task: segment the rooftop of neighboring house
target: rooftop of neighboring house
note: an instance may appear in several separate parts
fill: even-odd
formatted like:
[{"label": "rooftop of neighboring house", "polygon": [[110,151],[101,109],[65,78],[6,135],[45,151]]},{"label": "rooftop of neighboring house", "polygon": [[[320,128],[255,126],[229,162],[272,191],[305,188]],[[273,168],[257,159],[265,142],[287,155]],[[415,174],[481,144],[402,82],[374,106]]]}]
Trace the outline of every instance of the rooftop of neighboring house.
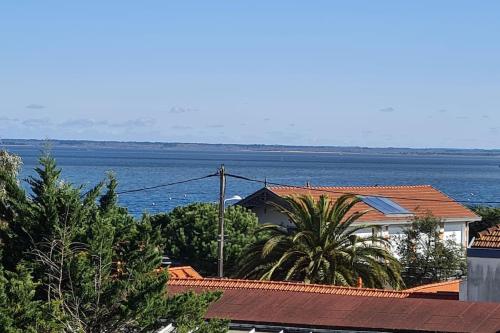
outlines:
[{"label": "rooftop of neighboring house", "polygon": [[481,248],[496,249],[500,249],[500,225],[496,225],[481,232],[478,235],[474,240],[471,246],[473,248]]},{"label": "rooftop of neighboring house", "polygon": [[358,211],[369,211],[358,221],[363,222],[370,222],[385,221],[389,218],[393,220],[407,220],[413,216],[421,216],[430,214],[445,221],[449,220],[458,221],[479,221],[480,217],[466,207],[430,185],[420,185],[408,186],[359,186],[337,187],[313,186],[302,187],[270,186],[263,188],[239,202],[238,204],[248,207],[254,207],[271,201],[289,196],[308,195],[317,198],[322,195],[327,195],[333,200],[345,194],[354,194],[361,198],[361,202],[356,205],[354,209]]},{"label": "rooftop of neighboring house", "polygon": [[[459,299],[454,295],[447,292],[458,291],[458,282],[456,287],[451,287],[456,283],[447,282],[439,283],[417,287],[401,291],[379,289],[356,287],[347,287],[330,285],[312,284],[307,284],[299,282],[270,281],[235,279],[203,278],[181,277],[171,276],[169,282],[169,286],[182,286],[187,287],[191,286],[197,288],[206,289],[235,290],[239,289],[248,290],[261,290],[291,292],[308,293],[361,296],[392,298],[419,298],[442,299]],[[434,290],[430,287],[435,286]]]},{"label": "rooftop of neighboring house", "polygon": [[492,303],[464,302],[442,298],[437,292],[377,290],[373,289],[304,284],[302,283],[223,279],[169,279],[168,291],[175,294],[191,290],[197,292],[216,290],[223,291],[222,298],[208,307],[207,318],[223,318],[230,319],[232,323],[318,329],[359,330],[374,330],[396,332],[404,331],[409,332],[431,331],[436,332],[497,332],[500,328],[500,304]]},{"label": "rooftop of neighboring house", "polygon": [[455,280],[447,281],[428,284],[418,286],[404,290],[405,292],[409,292],[411,293],[415,292],[424,293],[435,293],[440,294],[455,295],[456,299],[458,299],[458,295],[461,281],[459,278]]},{"label": "rooftop of neighboring house", "polygon": [[186,287],[192,287],[201,289],[232,290],[250,290],[275,291],[320,294],[325,294],[348,295],[381,297],[394,298],[403,298],[410,297],[411,293],[407,292],[389,290],[365,288],[346,287],[329,285],[308,284],[297,282],[268,281],[254,280],[232,279],[207,278],[199,279],[187,279],[181,278],[177,279],[173,278],[168,281],[169,287],[175,287],[179,286]]},{"label": "rooftop of neighboring house", "polygon": [[168,271],[170,278],[175,279],[202,279],[202,276],[195,270],[190,266],[182,266],[180,267],[170,267],[169,266]]}]

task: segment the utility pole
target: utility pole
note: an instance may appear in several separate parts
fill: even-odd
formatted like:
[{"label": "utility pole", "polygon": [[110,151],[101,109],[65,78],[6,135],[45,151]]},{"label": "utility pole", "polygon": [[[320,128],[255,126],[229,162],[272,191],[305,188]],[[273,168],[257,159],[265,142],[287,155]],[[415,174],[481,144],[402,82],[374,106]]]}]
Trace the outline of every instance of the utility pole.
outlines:
[{"label": "utility pole", "polygon": [[224,224],[225,188],[225,172],[224,165],[221,165],[219,172],[220,183],[219,204],[219,231],[218,254],[218,274],[219,278],[223,278],[224,273],[223,272],[224,250]]}]

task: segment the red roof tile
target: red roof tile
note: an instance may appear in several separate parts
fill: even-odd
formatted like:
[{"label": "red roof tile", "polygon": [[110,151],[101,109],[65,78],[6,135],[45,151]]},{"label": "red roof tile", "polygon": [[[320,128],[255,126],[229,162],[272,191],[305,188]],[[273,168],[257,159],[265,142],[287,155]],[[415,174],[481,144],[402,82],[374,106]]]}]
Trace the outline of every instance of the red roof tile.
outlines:
[{"label": "red roof tile", "polygon": [[168,270],[169,275],[171,279],[181,278],[184,279],[202,279],[202,276],[197,272],[190,266],[183,266],[181,267],[169,267]]},{"label": "red roof tile", "polygon": [[254,290],[281,291],[305,293],[348,295],[397,298],[405,298],[410,296],[409,292],[378,289],[363,288],[345,287],[328,285],[310,284],[295,282],[267,281],[253,280],[225,279],[210,278],[198,279],[174,279],[169,279],[168,286],[175,286],[194,287],[206,289],[216,289],[227,290],[231,289]]},{"label": "red roof tile", "polygon": [[213,289],[218,290],[235,290],[239,289],[246,290],[261,290],[306,293],[346,295],[374,297],[395,298],[421,298],[454,300],[459,298],[457,293],[443,291],[438,293],[434,293],[416,290],[405,290],[401,291],[378,289],[351,287],[346,287],[329,285],[311,284],[307,284],[299,282],[271,281],[230,279],[206,278],[190,279],[180,278],[173,278],[169,279],[168,286],[174,286],[191,287],[209,290]]},{"label": "red roof tile", "polygon": [[451,280],[453,281],[449,281],[427,284],[411,288],[404,290],[406,292],[419,292],[428,293],[451,292],[459,292],[459,288],[460,282],[462,280]]},{"label": "red roof tile", "polygon": [[471,247],[476,248],[489,248],[500,249],[500,225],[497,225],[481,232],[479,234],[475,239]]},{"label": "red roof tile", "polygon": [[[441,219],[454,218],[476,220],[480,220],[480,217],[470,210],[438,190],[429,185],[417,185],[415,186],[370,186],[348,187],[312,187],[308,189],[291,187],[268,187],[267,189],[271,191],[275,194],[282,197],[297,195],[310,195],[317,199],[321,195],[327,195],[333,200],[344,194],[352,194],[370,196],[382,196],[390,199],[411,212],[417,215],[431,214]],[[359,211],[369,210],[359,221],[364,222],[386,221],[388,217],[382,213],[374,209],[363,202],[360,202],[353,208]],[[389,217],[392,219],[408,219],[404,217]]]},{"label": "red roof tile", "polygon": [[413,332],[431,331],[436,332],[495,332],[500,330],[500,304],[492,303],[463,302],[452,300],[446,300],[404,297],[413,293],[363,289],[275,282],[205,279],[200,280],[174,279],[169,281],[168,293],[175,294],[191,290],[197,292],[209,290],[222,290],[223,294],[220,300],[210,305],[206,317],[211,318],[226,318],[233,322],[283,326],[296,326],[313,328],[382,330],[396,332],[402,331]]}]

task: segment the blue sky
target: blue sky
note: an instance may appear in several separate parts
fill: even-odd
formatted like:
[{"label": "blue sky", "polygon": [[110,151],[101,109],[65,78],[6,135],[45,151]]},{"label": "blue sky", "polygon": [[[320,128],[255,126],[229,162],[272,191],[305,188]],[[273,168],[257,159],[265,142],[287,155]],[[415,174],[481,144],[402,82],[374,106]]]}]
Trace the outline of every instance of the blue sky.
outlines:
[{"label": "blue sky", "polygon": [[281,144],[488,148],[500,148],[500,1],[219,1],[29,1],[5,0],[0,3],[0,138],[31,138]]}]

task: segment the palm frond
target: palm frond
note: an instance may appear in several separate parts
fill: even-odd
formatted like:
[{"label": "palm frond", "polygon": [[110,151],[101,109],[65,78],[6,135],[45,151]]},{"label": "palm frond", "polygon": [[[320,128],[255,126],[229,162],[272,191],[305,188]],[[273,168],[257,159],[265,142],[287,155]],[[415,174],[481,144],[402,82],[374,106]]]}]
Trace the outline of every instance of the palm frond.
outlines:
[{"label": "palm frond", "polygon": [[241,262],[240,276],[267,279],[299,280],[307,283],[311,282],[342,285],[355,285],[359,277],[365,285],[379,288],[390,286],[397,288],[402,286],[400,263],[389,252],[390,241],[377,235],[362,237],[358,236],[359,231],[376,227],[372,225],[357,224],[358,220],[369,211],[354,211],[360,199],[353,195],[343,195],[333,201],[323,194],[315,201],[311,195],[287,197],[284,205],[273,204],[276,209],[286,215],[295,228],[290,230],[276,225],[262,225],[258,232],[263,238],[248,248]]}]

